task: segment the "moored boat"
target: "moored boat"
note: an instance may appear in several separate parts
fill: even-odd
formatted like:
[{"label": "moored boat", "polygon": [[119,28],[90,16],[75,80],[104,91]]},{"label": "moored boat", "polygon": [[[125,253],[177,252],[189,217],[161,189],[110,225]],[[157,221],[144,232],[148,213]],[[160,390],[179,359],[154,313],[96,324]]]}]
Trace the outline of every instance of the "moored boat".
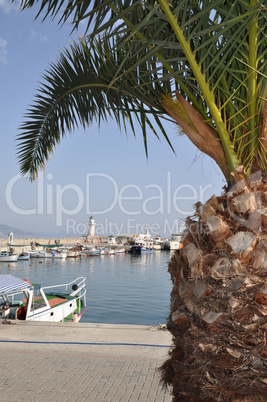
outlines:
[{"label": "moored boat", "polygon": [[51,254],[53,258],[58,259],[66,259],[67,257],[67,252],[62,250],[54,250],[50,252],[52,253]]},{"label": "moored boat", "polygon": [[39,258],[48,258],[49,256],[49,252],[48,252],[45,250],[41,250],[40,252],[39,250],[38,257]]},{"label": "moored boat", "polygon": [[43,287],[15,277],[11,275],[0,275],[0,310],[2,313],[2,317],[6,320],[47,321],[57,322],[64,321],[79,321],[86,308],[86,279],[82,277],[77,278],[73,281],[67,284],[54,285],[49,287]]},{"label": "moored boat", "polygon": [[149,248],[148,249],[152,248],[153,244],[153,240],[148,230],[149,229],[146,229],[144,234],[142,234],[134,235],[133,240],[133,245],[138,246],[145,248]]},{"label": "moored boat", "polygon": [[176,250],[180,249],[181,245],[181,233],[173,233],[170,239],[166,240],[164,243],[164,248],[171,250]]},{"label": "moored boat", "polygon": [[121,254],[125,254],[126,251],[124,247],[119,247],[114,249],[115,253],[115,255]]},{"label": "moored boat", "polygon": [[67,258],[75,258],[79,256],[79,252],[78,250],[68,249],[67,252]]},{"label": "moored boat", "polygon": [[30,254],[30,258],[39,258],[39,252],[37,251],[30,251],[29,254]]},{"label": "moored boat", "polygon": [[154,249],[150,247],[151,248],[147,247],[143,247],[139,245],[134,245],[133,247],[132,245],[131,251],[133,255],[140,255],[146,253],[144,254],[156,252],[155,251]]},{"label": "moored boat", "polygon": [[151,253],[155,252],[155,249],[152,247],[141,247],[141,253]]},{"label": "moored boat", "polygon": [[153,241],[153,249],[156,250],[162,250],[164,246],[163,245],[163,241],[160,236],[161,235],[157,235]]},{"label": "moored boat", "polygon": [[88,256],[100,256],[101,254],[101,250],[99,249],[93,249],[89,250],[86,252]]},{"label": "moored boat", "polygon": [[67,258],[74,258],[78,257],[79,253],[78,251],[74,251],[68,250],[67,253]]},{"label": "moored boat", "polygon": [[16,254],[12,251],[11,250],[7,250],[5,251],[1,251],[0,254],[0,262],[16,262],[18,259],[18,254]]},{"label": "moored boat", "polygon": [[18,260],[29,260],[30,258],[30,253],[28,252],[21,252],[18,256]]},{"label": "moored boat", "polygon": [[115,250],[111,248],[108,248],[104,250],[104,254],[107,255],[115,255]]}]

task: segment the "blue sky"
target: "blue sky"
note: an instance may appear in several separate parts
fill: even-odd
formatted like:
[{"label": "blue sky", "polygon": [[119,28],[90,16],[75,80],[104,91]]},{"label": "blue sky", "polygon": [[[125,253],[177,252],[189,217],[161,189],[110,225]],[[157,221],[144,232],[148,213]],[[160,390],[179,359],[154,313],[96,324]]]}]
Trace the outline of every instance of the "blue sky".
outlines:
[{"label": "blue sky", "polygon": [[[1,207],[0,223],[12,226],[29,232],[55,235],[78,236],[86,232],[86,225],[91,214],[95,217],[97,234],[104,235],[123,233],[142,233],[147,226],[154,237],[157,233],[164,237],[177,230],[180,223],[184,221],[187,215],[193,215],[193,204],[199,200],[204,202],[213,194],[219,195],[224,184],[223,177],[216,165],[209,157],[201,155],[185,136],[180,136],[178,126],[171,124],[167,126],[169,137],[175,150],[176,156],[163,138],[159,141],[150,133],[148,141],[149,158],[146,158],[140,129],[136,129],[136,137],[129,131],[128,135],[120,131],[114,122],[103,123],[99,129],[95,124],[85,131],[81,129],[64,139],[54,152],[38,182],[31,183],[19,175],[19,166],[16,158],[15,139],[27,107],[32,103],[42,75],[50,62],[55,61],[60,50],[70,42],[71,27],[67,25],[60,29],[55,21],[34,21],[34,10],[19,12],[17,1],[11,5],[5,0],[0,0],[0,23],[1,129],[1,155],[0,166],[1,176],[0,185]],[[73,32],[73,38],[78,37]]]}]

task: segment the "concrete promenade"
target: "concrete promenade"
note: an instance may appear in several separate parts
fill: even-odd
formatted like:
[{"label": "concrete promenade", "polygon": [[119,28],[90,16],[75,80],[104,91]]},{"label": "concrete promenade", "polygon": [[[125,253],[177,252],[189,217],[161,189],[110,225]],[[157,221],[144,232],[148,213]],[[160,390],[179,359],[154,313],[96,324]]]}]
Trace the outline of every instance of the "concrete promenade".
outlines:
[{"label": "concrete promenade", "polygon": [[31,322],[17,322],[13,324],[3,324],[1,319],[0,328],[0,388],[1,402],[6,401],[14,402],[23,401],[50,401],[129,402],[141,401],[146,402],[168,402],[172,400],[169,390],[163,390],[159,382],[160,377],[157,369],[166,359],[171,343],[171,336],[169,332],[143,326],[78,323],[78,324]]}]

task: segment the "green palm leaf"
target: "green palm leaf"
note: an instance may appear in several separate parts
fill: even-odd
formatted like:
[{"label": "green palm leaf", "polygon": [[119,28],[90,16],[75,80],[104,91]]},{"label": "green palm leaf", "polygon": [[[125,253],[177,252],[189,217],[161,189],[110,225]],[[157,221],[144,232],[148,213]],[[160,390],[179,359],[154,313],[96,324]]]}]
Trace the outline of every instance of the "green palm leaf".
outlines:
[{"label": "green palm leaf", "polygon": [[[19,137],[18,154],[23,175],[29,172],[31,179],[34,179],[39,167],[44,167],[49,155],[64,136],[81,125],[85,129],[95,121],[100,125],[102,121],[106,121],[110,118],[114,118],[119,127],[126,128],[129,122],[134,134],[135,120],[142,127],[144,141],[146,145],[147,124],[157,137],[160,130],[170,144],[164,128],[157,115],[166,113],[158,100],[164,92],[157,79],[156,73],[148,74],[139,79],[140,72],[146,69],[145,62],[140,64],[138,70],[133,67],[131,52],[135,59],[136,44],[130,47],[120,48],[114,52],[114,39],[111,41],[107,40],[95,41],[92,47],[88,47],[84,40],[72,44],[69,50],[65,50],[61,55],[57,63],[50,65],[50,69],[43,78],[44,83],[36,97],[35,103],[28,111],[25,117],[25,121],[21,127],[23,133]],[[151,94],[148,86],[154,86]],[[128,77],[123,77],[126,70]]]},{"label": "green palm leaf", "polygon": [[[173,1],[159,0],[158,4],[153,1],[93,1],[68,3],[53,0],[41,2],[38,14],[44,13],[44,19],[50,15],[54,18],[60,15],[59,24],[71,19],[75,30],[84,19],[92,33],[63,52],[58,62],[52,65],[44,78],[44,82],[37,96],[34,106],[29,109],[22,127],[23,132],[18,137],[18,154],[23,175],[29,172],[33,179],[39,167],[43,167],[50,153],[62,136],[80,125],[84,127],[96,120],[99,124],[110,116],[115,119],[119,126],[128,127],[127,122],[135,133],[134,119],[141,127],[146,148],[147,124],[156,133],[161,132],[170,141],[159,119],[171,117],[182,126],[188,136],[202,151],[207,153],[215,159],[224,173],[228,182],[232,180],[231,174],[239,164],[243,164],[249,172],[254,164],[266,170],[266,141],[262,139],[265,121],[264,114],[266,79],[266,35],[267,27],[265,1],[245,0],[232,2],[183,0]],[[199,118],[210,126],[209,136],[197,129],[192,131],[186,128],[191,109],[186,108],[186,125],[181,120],[181,113],[177,110],[176,92],[199,113]],[[219,157],[208,152],[204,142],[215,138]],[[22,8],[31,7],[36,1],[22,1]],[[173,107],[168,96],[173,98]]]}]

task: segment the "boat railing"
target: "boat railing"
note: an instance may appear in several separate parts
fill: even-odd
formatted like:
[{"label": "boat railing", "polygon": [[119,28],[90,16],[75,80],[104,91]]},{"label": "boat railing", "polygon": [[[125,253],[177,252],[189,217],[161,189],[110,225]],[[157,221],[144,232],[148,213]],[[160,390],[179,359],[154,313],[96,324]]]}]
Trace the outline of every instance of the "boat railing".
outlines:
[{"label": "boat railing", "polygon": [[[76,297],[79,301],[78,306],[78,314],[79,316],[82,310],[86,310],[86,285],[86,278],[82,277],[78,277],[80,278],[77,278],[73,281],[68,284],[72,291],[71,294]],[[75,289],[77,286],[78,288],[76,291]],[[66,290],[69,291],[69,288]],[[79,302],[82,301],[82,304]]]},{"label": "boat railing", "polygon": [[49,291],[58,292],[56,291],[64,292],[69,295],[73,296],[80,301],[82,301],[82,305],[81,302],[77,303],[78,309],[78,316],[81,312],[81,311],[86,309],[86,278],[84,277],[79,277],[69,283],[56,285],[54,285],[41,288],[46,292]]},{"label": "boat railing", "polygon": [[64,284],[55,285],[43,287],[44,292],[45,291],[53,289],[53,290],[58,289],[64,290],[65,292],[65,293],[69,294],[73,292],[74,288],[72,288],[76,285],[78,289],[83,290],[81,289],[85,289],[86,285],[86,278],[84,277],[79,277],[77,278],[71,282]]}]

